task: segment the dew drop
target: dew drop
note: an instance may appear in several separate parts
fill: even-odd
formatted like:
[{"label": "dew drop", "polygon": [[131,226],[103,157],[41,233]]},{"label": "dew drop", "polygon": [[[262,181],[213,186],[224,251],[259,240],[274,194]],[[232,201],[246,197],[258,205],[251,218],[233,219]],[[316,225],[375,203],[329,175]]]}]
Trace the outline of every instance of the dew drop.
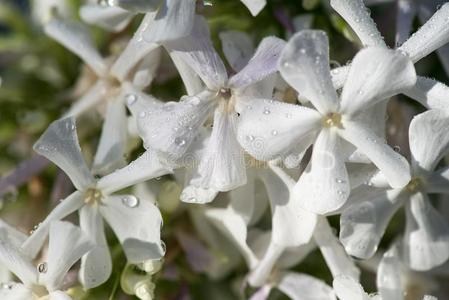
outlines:
[{"label": "dew drop", "polygon": [[247,140],[252,141],[254,141],[255,137],[254,139],[254,136],[250,135],[248,137],[247,135]]},{"label": "dew drop", "polygon": [[123,204],[131,208],[137,207],[139,204],[139,199],[136,197],[131,195],[129,196],[125,196],[121,199]]},{"label": "dew drop", "polygon": [[137,99],[137,96],[134,94],[127,94],[125,97],[127,104],[130,106],[136,103]]},{"label": "dew drop", "polygon": [[180,147],[185,145],[186,143],[187,142],[183,139],[178,137],[174,139],[176,140],[174,141],[177,146],[181,146]]},{"label": "dew drop", "polygon": [[396,152],[400,152],[401,150],[400,146],[397,145],[393,147],[393,150]]},{"label": "dew drop", "polygon": [[143,111],[139,113],[139,118],[145,118],[146,117],[146,113],[147,112]]},{"label": "dew drop", "polygon": [[274,136],[276,136],[278,134],[277,130],[272,130],[271,134]]},{"label": "dew drop", "polygon": [[44,263],[40,263],[37,268],[38,272],[42,274],[47,272],[48,267],[46,262],[42,262]]},{"label": "dew drop", "polygon": [[263,113],[266,115],[270,114],[271,112],[268,107],[265,107]]}]

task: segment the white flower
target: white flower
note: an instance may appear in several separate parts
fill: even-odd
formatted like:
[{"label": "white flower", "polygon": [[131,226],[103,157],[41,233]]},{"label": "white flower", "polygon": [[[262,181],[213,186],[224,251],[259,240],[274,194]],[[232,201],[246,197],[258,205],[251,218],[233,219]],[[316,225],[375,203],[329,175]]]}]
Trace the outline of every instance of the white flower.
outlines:
[{"label": "white flower", "polygon": [[[202,150],[201,159],[190,182],[191,186],[185,191],[189,196],[182,197],[183,201],[193,197],[198,202],[209,202],[214,198],[201,195],[208,192],[228,191],[245,183],[246,179],[243,152],[236,138],[238,118],[237,112],[244,104],[241,96],[256,93],[271,94],[272,84],[261,82],[275,72],[279,54],[285,42],[275,37],[268,37],[263,40],[251,59],[241,57],[242,53],[233,47],[239,46],[238,41],[227,41],[225,52],[232,66],[237,68],[238,73],[229,78],[224,65],[213,47],[205,20],[197,16],[191,36],[163,44],[177,65],[189,93],[194,95],[181,98],[181,102],[168,102],[158,109],[150,111],[141,111],[128,105],[137,119],[139,134],[142,138],[146,147],[150,147],[173,159],[178,159],[192,153],[190,147],[201,131],[206,120],[213,114],[213,127],[206,145]],[[241,35],[233,34],[221,37],[240,40],[244,39]],[[198,74],[204,84],[190,75]],[[242,61],[248,61],[245,66]]]},{"label": "white flower", "polygon": [[[449,136],[447,132],[449,121],[448,114],[437,110],[430,110],[415,117],[410,124],[409,132],[410,148],[412,155],[412,178],[405,188],[381,190],[359,200],[342,213],[340,238],[348,253],[356,257],[367,258],[374,254],[389,222],[393,215],[401,206],[405,205],[407,223],[403,243],[403,259],[414,270],[428,270],[445,262],[449,257],[449,226],[446,221],[431,205],[428,194],[439,193],[448,194],[449,175],[446,168],[434,171],[437,164],[448,151],[449,143]],[[369,185],[385,186],[378,176]]]},{"label": "white flower", "polygon": [[[449,4],[446,3],[415,33],[400,46],[396,50],[407,54],[414,63],[415,63],[449,42]],[[355,32],[364,46],[376,46],[386,48],[387,47],[375,24],[371,18],[362,0],[355,0],[351,1],[343,0],[331,0],[330,4],[345,20]],[[449,106],[447,99],[449,98],[449,88],[438,81],[418,76],[416,84],[408,89],[401,92],[418,101],[428,108],[448,110]],[[345,80],[349,67],[348,66],[337,69],[338,78],[335,78],[338,87]]]},{"label": "white flower", "polygon": [[376,47],[370,47],[362,50],[355,56],[340,98],[333,87],[329,68],[328,43],[325,33],[320,31],[303,31],[293,36],[283,51],[280,60],[280,71],[285,80],[314,105],[316,109],[260,99],[252,99],[245,110],[241,112],[238,134],[239,141],[250,154],[260,160],[270,160],[280,156],[300,155],[313,143],[314,147],[310,165],[295,187],[295,191],[301,199],[301,205],[307,210],[321,214],[332,212],[343,206],[349,195],[350,189],[347,171],[345,164],[348,150],[356,148],[370,159],[387,177],[389,184],[396,187],[403,187],[410,179],[408,163],[371,129],[364,115],[374,105],[414,84],[416,76],[412,63],[407,57],[397,52]]},{"label": "white flower", "polygon": [[52,18],[55,12],[62,17],[67,18],[71,16],[70,6],[67,0],[36,0],[31,2],[32,8],[32,14],[34,19],[39,23],[44,24]]},{"label": "white flower", "polygon": [[53,122],[36,143],[34,147],[35,151],[52,161],[68,175],[77,190],[56,206],[53,210],[21,247],[32,257],[36,255],[44,242],[51,222],[55,220],[59,220],[74,212],[79,210],[80,218],[80,226],[96,243],[96,247],[82,258],[80,277],[83,284],[87,287],[97,286],[107,280],[111,271],[111,260],[104,232],[103,217],[117,235],[129,262],[135,263],[150,259],[157,259],[164,255],[165,250],[160,238],[160,230],[162,223],[162,218],[158,209],[153,203],[139,199],[132,195],[112,195],[114,192],[142,181],[169,173],[170,171],[160,163],[158,157],[149,150],[127,166],[97,180],[89,171],[82,156],[76,133],[75,121],[72,117]]},{"label": "white flower", "polygon": [[36,267],[33,263],[33,258],[25,253],[18,247],[5,230],[0,229],[0,261],[13,273],[19,278],[22,283],[11,282],[2,284],[0,291],[0,298],[6,300],[42,300],[46,299],[55,300],[68,300],[72,298],[61,290],[64,278],[69,270],[82,256],[93,248],[94,244],[84,232],[70,223],[57,221],[52,223],[49,227],[49,248],[46,257],[46,261],[41,262]]},{"label": "white flower", "polygon": [[241,0],[241,1],[250,11],[253,16],[257,16],[260,12],[266,5],[267,0]]}]

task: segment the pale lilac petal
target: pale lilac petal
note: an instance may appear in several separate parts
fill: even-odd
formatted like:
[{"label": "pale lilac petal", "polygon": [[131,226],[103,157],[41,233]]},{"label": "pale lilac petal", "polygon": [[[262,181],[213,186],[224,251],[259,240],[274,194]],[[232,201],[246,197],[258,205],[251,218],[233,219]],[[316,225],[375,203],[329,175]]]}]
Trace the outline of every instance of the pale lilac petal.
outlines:
[{"label": "pale lilac petal", "polygon": [[402,278],[402,268],[397,247],[398,246],[394,245],[389,250],[385,252],[379,264],[377,272],[377,287],[382,298],[383,299],[402,300],[404,294]]},{"label": "pale lilac petal", "polygon": [[62,119],[53,122],[46,130],[34,145],[33,148],[36,152],[50,160],[63,170],[70,178],[77,189],[81,190],[87,187],[93,183],[94,179],[87,166],[81,152],[76,131],[76,123],[74,117]]},{"label": "pale lilac petal", "polygon": [[411,269],[419,271],[427,271],[446,262],[449,257],[449,225],[442,215],[433,208],[427,195],[420,192],[418,192],[411,196],[411,201],[407,207],[407,220],[403,243],[404,259]]},{"label": "pale lilac petal", "polygon": [[109,87],[108,83],[102,80],[98,80],[81,98],[75,101],[67,112],[63,116],[63,118],[72,116],[76,117],[90,110],[95,108],[99,103],[105,99],[106,94]]},{"label": "pale lilac petal", "polygon": [[374,134],[370,128],[361,122],[357,122],[346,120],[343,125],[344,129],[338,129],[338,134],[354,145],[374,163],[382,172],[387,179],[390,185],[394,188],[402,188],[411,180],[410,167],[406,159],[396,152],[384,141]]},{"label": "pale lilac petal", "polygon": [[351,258],[346,253],[343,247],[335,235],[326,218],[324,217],[320,217],[314,234],[314,238],[325,260],[327,265],[331,272],[334,278],[340,275],[345,275],[357,280],[360,275],[360,271]]},{"label": "pale lilac petal", "polygon": [[223,52],[230,66],[237,72],[241,70],[246,66],[252,55],[254,50],[253,42],[249,34],[243,32],[237,31],[223,31],[219,33],[219,37],[221,41]]},{"label": "pale lilac petal", "polygon": [[105,62],[97,50],[87,28],[83,24],[64,20],[56,18],[52,18],[44,27],[46,33],[63,45],[68,49],[78,55],[99,77],[106,73],[107,69]]},{"label": "pale lilac petal", "polygon": [[82,257],[80,270],[79,271],[79,279],[84,288],[88,289],[96,287],[102,284],[109,279],[112,271],[112,261],[105,234],[105,230],[102,217],[99,212],[97,206],[91,205],[86,205],[80,209],[79,213],[80,217],[80,226],[83,231],[87,233],[89,237],[95,244],[94,248]]},{"label": "pale lilac petal", "polygon": [[171,168],[168,164],[162,162],[154,150],[148,150],[128,165],[110,174],[103,177],[98,181],[97,186],[104,194],[109,194],[122,189],[150,179],[159,177],[173,172]]},{"label": "pale lilac petal", "polygon": [[236,138],[237,114],[233,112],[228,112],[225,107],[222,105],[215,110],[213,127],[211,136],[205,149],[198,167],[198,180],[193,179],[191,182],[203,188],[211,188],[220,191],[228,191],[233,189],[246,183],[246,169],[243,150],[240,146]]},{"label": "pale lilac petal", "polygon": [[115,233],[121,244],[129,262],[136,263],[151,259],[159,259],[164,255],[165,251],[160,235],[162,223],[162,217],[157,207],[152,203],[143,199],[139,199],[132,195],[119,195],[115,196],[109,196],[103,201],[104,205],[100,206],[100,212]]},{"label": "pale lilac petal", "polygon": [[204,123],[210,116],[216,105],[215,96],[213,92],[207,90],[196,95],[183,97],[182,101],[178,102],[168,102],[158,108],[138,111],[137,109],[132,108],[133,104],[128,106],[136,119],[139,133],[144,142],[144,147],[148,148],[151,147],[174,159],[180,158],[189,148]]},{"label": "pale lilac petal", "polygon": [[410,88],[416,83],[416,74],[413,64],[407,56],[398,51],[381,48],[369,47],[358,52],[353,61],[345,84],[341,96],[341,111],[348,114],[354,114],[392,96]]},{"label": "pale lilac petal", "polygon": [[37,225],[37,228],[33,232],[29,238],[24,242],[21,248],[27,255],[33,258],[37,256],[38,253],[41,249],[48,235],[49,227],[51,222],[60,220],[64,218],[70,214],[76,211],[84,205],[84,195],[79,191],[73,193],[65,199],[51,211],[44,221]]},{"label": "pale lilac petal", "polygon": [[217,229],[233,243],[240,252],[244,258],[249,269],[254,268],[257,262],[257,259],[253,252],[249,247],[247,243],[247,226],[243,218],[231,208],[227,208],[223,209],[219,208],[209,208],[211,209],[206,209],[205,214],[207,217]]},{"label": "pale lilac petal", "polygon": [[349,1],[345,0],[331,0],[330,4],[350,26],[354,30],[364,46],[374,46],[387,47],[382,37],[370,15],[370,14],[362,0],[353,0]]},{"label": "pale lilac petal", "polygon": [[340,223],[340,240],[345,247],[346,252],[350,255],[363,259],[368,259],[374,255],[378,247],[380,241],[391,219],[396,212],[408,198],[407,194],[401,194],[401,190],[379,191],[377,195],[372,196],[350,206],[341,214]]},{"label": "pale lilac petal", "polygon": [[278,283],[277,284],[277,288],[287,295],[293,300],[314,300],[318,299],[323,300],[336,300],[336,298],[332,288],[327,285],[324,281],[306,274],[296,273],[290,272],[286,272],[281,275]]},{"label": "pale lilac petal", "polygon": [[153,21],[145,32],[143,36],[146,42],[151,43],[158,43],[178,39],[189,35],[191,32],[194,25],[196,1],[194,0],[165,0],[158,10],[156,15]]},{"label": "pale lilac petal", "polygon": [[137,64],[154,50],[160,46],[155,43],[151,43],[144,40],[143,36],[148,29],[151,25],[154,19],[155,15],[154,13],[147,13],[136,31],[134,35],[128,43],[126,47],[114,63],[111,68],[111,72],[118,80],[124,81],[132,70]]},{"label": "pale lilac petal", "polygon": [[409,134],[410,148],[414,165],[429,171],[433,170],[438,163],[449,150],[449,134],[448,130],[449,124],[449,114],[438,110],[430,110],[414,117],[409,128]]},{"label": "pale lilac petal", "polygon": [[19,248],[15,246],[13,241],[10,240],[9,234],[7,230],[1,227],[0,232],[0,261],[3,267],[5,267],[19,278],[25,285],[30,286],[35,283],[37,283],[37,278],[38,274],[36,269],[32,262],[32,258],[29,257],[24,253]]},{"label": "pale lilac petal", "polygon": [[[272,100],[257,99],[253,99],[247,102],[247,107],[240,114],[237,133],[239,142],[246,151],[257,159],[262,160],[270,160],[280,156],[285,156],[297,149],[298,145],[301,145],[306,137],[317,133],[321,123],[321,115],[314,110],[304,107],[280,102]],[[310,144],[309,140],[304,147],[304,151]]]},{"label": "pale lilac petal", "polygon": [[336,132],[332,129],[322,129],[315,141],[311,160],[308,167],[299,180],[295,187],[294,192],[302,207],[307,210],[319,214],[325,214],[335,211],[344,205],[349,195],[350,189],[349,180],[345,164],[344,157],[339,153],[342,141]]},{"label": "pale lilac petal", "polygon": [[121,7],[126,10],[138,13],[142,13],[154,11],[158,9],[163,1],[161,0],[115,0],[114,5]]},{"label": "pale lilac petal", "polygon": [[329,50],[328,39],[326,33],[322,31],[312,30],[305,30],[296,34],[290,39],[282,52],[279,62],[279,69],[284,79],[299,92],[299,94],[307,99],[322,113],[328,113],[337,110],[339,105],[337,94],[332,84],[329,63]]},{"label": "pale lilac petal", "polygon": [[54,291],[60,288],[67,273],[72,266],[85,254],[93,248],[94,244],[87,234],[78,227],[68,222],[54,221],[56,222],[51,223],[49,230],[49,244],[46,263],[47,265],[47,271],[44,273],[40,273],[39,278],[40,282],[43,282],[49,291]]},{"label": "pale lilac petal", "polygon": [[253,16],[257,16],[260,12],[265,6],[267,2],[266,0],[241,0],[241,1],[249,10]]},{"label": "pale lilac petal", "polygon": [[199,93],[205,89],[205,85],[199,75],[195,71],[195,70],[190,67],[189,63],[184,61],[184,57],[182,52],[172,51],[174,52],[169,53],[172,60],[184,84],[186,91],[187,95],[192,96]]},{"label": "pale lilac petal", "polygon": [[169,41],[163,44],[170,53],[174,53],[195,71],[209,88],[215,90],[222,88],[227,80],[227,74],[226,69],[221,59],[215,50],[211,41],[208,26],[205,19],[200,16],[196,16],[194,26],[190,35],[173,41]]},{"label": "pale lilac petal", "polygon": [[415,33],[398,49],[404,51],[408,54],[413,62],[416,62],[425,57],[437,49],[446,44],[449,40],[449,4],[446,3]]},{"label": "pale lilac petal", "polygon": [[449,111],[449,87],[441,82],[428,78],[418,76],[415,85],[410,88],[404,92],[407,96],[413,99],[418,101],[428,109],[437,109],[447,111]]},{"label": "pale lilac petal", "polygon": [[107,105],[105,119],[102,127],[102,131],[92,167],[92,172],[95,174],[106,174],[116,169],[125,165],[125,156],[127,137],[127,122],[126,109],[122,99],[118,98],[119,99],[110,99]]},{"label": "pale lilac petal", "polygon": [[333,285],[334,290],[336,294],[340,300],[369,300],[370,298],[363,288],[357,280],[351,277],[347,276],[338,276],[334,278]]},{"label": "pale lilac petal", "polygon": [[235,88],[243,88],[253,83],[258,82],[269,76],[277,71],[278,62],[280,54],[286,45],[285,41],[276,37],[265,37],[260,43],[255,53],[249,61],[247,65],[235,75],[230,78],[229,85]]},{"label": "pale lilac petal", "polygon": [[80,16],[83,21],[89,24],[96,25],[106,30],[116,32],[122,31],[130,22],[134,15],[128,11],[118,7],[105,6],[101,5],[93,4],[87,4],[80,7]]}]

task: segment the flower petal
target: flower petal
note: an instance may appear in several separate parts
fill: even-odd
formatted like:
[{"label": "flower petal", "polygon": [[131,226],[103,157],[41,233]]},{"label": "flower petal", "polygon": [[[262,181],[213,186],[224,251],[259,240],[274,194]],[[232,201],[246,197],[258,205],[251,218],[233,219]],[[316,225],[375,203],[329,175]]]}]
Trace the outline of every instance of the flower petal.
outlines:
[{"label": "flower petal", "polygon": [[18,277],[25,285],[30,286],[33,284],[37,283],[37,278],[38,274],[36,269],[32,262],[32,258],[29,257],[17,247],[15,246],[13,241],[10,240],[9,233],[5,228],[0,228],[0,260],[1,264]]},{"label": "flower petal", "polygon": [[238,72],[244,68],[247,64],[251,57],[253,53],[254,49],[253,43],[251,37],[246,33],[238,31],[223,31],[219,33],[219,37],[221,41],[223,52],[229,64],[233,70]]},{"label": "flower petal", "polygon": [[247,225],[253,225],[258,222],[265,212],[268,204],[268,198],[260,180],[257,176],[259,170],[251,168],[247,168],[247,183],[244,185],[230,191],[228,195],[230,200],[230,205],[232,206],[233,210],[243,217]]},{"label": "flower petal", "polygon": [[65,293],[65,292],[57,290],[58,291],[54,291],[49,294],[49,300],[72,300],[72,297]]},{"label": "flower petal", "polygon": [[[327,265],[331,272],[334,278],[339,275],[345,275],[353,278],[354,279],[358,279],[360,275],[360,271],[350,257],[346,253],[343,247],[335,235],[326,218],[324,217],[320,217],[314,234],[314,238],[325,260]],[[352,300],[356,298],[348,298],[348,300]]]},{"label": "flower petal", "polygon": [[348,175],[343,157],[339,153],[341,140],[335,131],[331,129],[322,129],[315,142],[311,160],[307,170],[303,173],[295,187],[294,191],[295,195],[300,201],[300,205],[305,209],[312,212],[320,214],[325,214],[336,210],[343,206],[349,196],[350,188]]},{"label": "flower petal", "polygon": [[134,35],[128,43],[126,47],[114,63],[111,68],[111,74],[121,81],[125,81],[129,74],[137,64],[154,50],[160,46],[155,43],[151,43],[146,41],[143,37],[146,31],[151,25],[155,17],[155,13],[147,13],[136,31]]},{"label": "flower petal", "polygon": [[379,264],[377,274],[377,287],[382,298],[383,299],[402,300],[404,294],[401,270],[402,268],[401,263],[399,259],[397,246],[393,245],[394,246],[385,252]]},{"label": "flower petal", "polygon": [[155,152],[151,150],[148,150],[128,165],[110,174],[103,177],[98,181],[97,186],[104,194],[109,194],[122,189],[153,178],[172,173],[171,167],[161,161]]},{"label": "flower petal", "polygon": [[4,285],[8,288],[1,288],[0,291],[0,298],[6,300],[26,300],[33,299],[32,290],[23,284],[21,284],[13,282],[8,282],[10,283],[4,283]]},{"label": "flower petal", "polygon": [[160,0],[115,0],[114,5],[121,7],[126,10],[138,13],[142,13],[149,12],[157,10],[160,6],[162,1]]},{"label": "flower petal", "polygon": [[418,76],[415,85],[410,88],[404,92],[407,96],[411,98],[420,102],[424,106],[429,109],[438,109],[442,110],[447,111],[449,110],[449,87],[442,83],[438,81],[428,78]]},{"label": "flower petal", "polygon": [[418,166],[423,169],[430,171],[434,169],[444,155],[448,154],[449,148],[449,133],[447,129],[449,125],[449,114],[438,110],[430,110],[414,117],[410,124],[409,131],[409,136],[410,148],[414,165]]},{"label": "flower petal", "polygon": [[172,60],[184,84],[188,96],[192,96],[199,93],[205,89],[205,86],[202,80],[195,71],[196,70],[192,69],[188,63],[184,61],[183,53],[174,51],[174,52],[169,53]]},{"label": "flower petal", "polygon": [[381,48],[370,47],[362,50],[356,55],[353,61],[345,84],[341,96],[341,111],[348,114],[353,114],[374,104],[410,88],[416,83],[416,74],[413,64],[409,58],[398,51]]},{"label": "flower petal", "polygon": [[52,18],[44,27],[45,31],[48,35],[56,40],[68,49],[77,55],[100,77],[107,72],[107,67],[105,62],[97,50],[87,28],[83,24],[75,22],[69,22],[69,21],[56,18]]},{"label": "flower petal", "polygon": [[249,269],[251,269],[257,264],[257,259],[252,251],[249,247],[247,243],[247,226],[243,218],[231,208],[219,209],[221,208],[209,208],[211,209],[206,209],[205,214],[210,221],[215,225],[217,229],[231,241],[235,244],[244,258]]},{"label": "flower petal", "polygon": [[406,194],[402,194],[400,189],[395,190],[381,191],[372,197],[363,199],[363,200],[350,206],[341,214],[340,223],[340,240],[344,246],[347,253],[352,256],[363,259],[367,259],[373,256],[376,251],[380,241],[392,217],[398,209],[408,198]]},{"label": "flower petal", "polygon": [[407,207],[407,219],[406,229],[403,242],[404,258],[411,269],[419,271],[425,271],[440,265],[444,263],[449,257],[449,226],[445,219],[433,208],[427,195],[419,192],[412,195],[410,204]]},{"label": "flower petal", "polygon": [[210,37],[210,33],[205,19],[200,16],[196,16],[194,26],[190,35],[182,38],[164,43],[164,45],[170,53],[174,53],[194,70],[201,78],[208,87],[209,89],[216,90],[222,88],[227,80],[227,74],[225,66],[214,48]]},{"label": "flower petal", "polygon": [[195,138],[198,134],[199,130],[210,115],[216,104],[213,97],[213,93],[209,91],[204,91],[199,94],[191,97],[187,96],[183,98],[181,102],[168,102],[159,108],[148,111],[140,111],[136,116],[139,134],[143,140],[145,148],[151,147],[159,151],[173,159],[178,159],[187,151]]},{"label": "flower petal", "polygon": [[130,22],[134,15],[128,11],[118,7],[105,6],[96,4],[87,4],[80,7],[80,16],[82,20],[88,24],[96,25],[106,30],[115,32],[119,32],[123,30]]},{"label": "flower petal", "polygon": [[88,235],[83,232],[80,228],[68,222],[56,221],[51,223],[49,231],[49,244],[46,263],[47,265],[47,271],[44,273],[40,273],[40,277],[39,281],[44,283],[49,291],[54,291],[60,288],[67,273],[72,266],[85,254],[94,247],[94,243],[90,239]]},{"label": "flower petal", "polygon": [[19,248],[24,242],[27,238],[27,235],[26,235],[7,223],[0,219],[0,230],[2,230],[7,234],[9,242],[11,242],[14,246]]},{"label": "flower petal", "polygon": [[92,167],[92,172],[95,174],[105,174],[119,167],[125,166],[125,148],[127,137],[127,123],[126,110],[123,102],[121,98],[108,101],[105,119],[103,124],[102,131],[99,143]]},{"label": "flower petal", "polygon": [[303,96],[310,101],[321,113],[325,114],[337,110],[339,105],[337,94],[332,84],[329,63],[329,45],[327,36],[325,32],[316,30],[304,30],[294,35],[288,42],[281,54],[279,65],[279,69],[283,78]]},{"label": "flower petal", "polygon": [[87,205],[79,210],[80,220],[80,226],[83,231],[87,233],[90,239],[95,242],[95,247],[81,258],[81,267],[79,271],[79,278],[84,288],[88,289],[96,287],[104,283],[110,277],[112,270],[112,262],[108,245],[106,240],[103,221],[97,206]]},{"label": "flower petal", "polygon": [[404,51],[408,54],[413,62],[416,62],[425,57],[437,49],[449,42],[449,4],[445,3],[437,12],[415,33],[398,49]]},{"label": "flower petal", "polygon": [[339,135],[354,145],[374,163],[382,172],[387,179],[390,185],[394,188],[402,188],[411,180],[410,167],[406,159],[396,152],[380,138],[372,132],[370,128],[361,122],[346,120],[344,123],[344,129],[338,129]]},{"label": "flower petal", "polygon": [[154,20],[144,34],[144,38],[148,43],[163,42],[178,39],[189,35],[191,32],[194,25],[196,1],[194,0],[165,0],[158,10]]},{"label": "flower petal", "polygon": [[105,99],[105,95],[108,88],[108,84],[102,80],[98,80],[81,98],[77,100],[63,116],[62,118],[69,117],[73,116],[76,117],[93,108],[98,105],[101,101]]},{"label": "flower petal", "polygon": [[46,240],[51,222],[60,220],[64,218],[70,214],[76,211],[84,205],[84,197],[82,193],[77,190],[65,199],[51,211],[44,221],[37,225],[37,227],[31,235],[23,244],[21,248],[29,257],[35,258]]},{"label": "flower petal", "polygon": [[425,184],[425,188],[428,193],[436,193],[449,194],[449,167],[445,167],[431,173],[427,178]]},{"label": "flower petal", "polygon": [[371,298],[365,292],[359,282],[353,278],[348,276],[338,276],[334,278],[333,285],[334,290],[336,294],[340,300],[368,300]]},{"label": "flower petal", "polygon": [[180,196],[180,200],[187,203],[200,204],[204,204],[212,202],[218,194],[220,192],[212,188],[204,188],[198,187],[191,185],[187,185],[183,190]]},{"label": "flower petal", "polygon": [[90,185],[95,181],[89,170],[82,155],[77,136],[75,119],[72,117],[71,117],[55,121],[50,125],[34,145],[33,148],[36,152],[45,157],[54,163],[66,173],[70,178],[72,182],[78,190],[82,190]]},{"label": "flower petal", "polygon": [[255,53],[249,61],[247,65],[235,75],[230,78],[229,85],[236,88],[242,88],[257,82],[259,82],[277,71],[278,62],[280,54],[286,44],[286,41],[273,36],[265,37],[260,43]]},{"label": "flower petal", "polygon": [[[238,128],[238,139],[243,148],[250,154],[257,159],[262,160],[271,160],[280,156],[285,156],[289,154],[299,146],[308,135],[315,134],[321,123],[321,115],[311,109],[304,107],[280,102],[272,100],[255,99],[248,101],[247,107],[240,112]],[[306,150],[310,143],[308,141],[301,149]]]},{"label": "flower petal", "polygon": [[160,237],[160,233],[162,224],[162,217],[158,209],[154,204],[131,195],[122,195],[120,196],[109,196],[104,201],[104,205],[100,206],[100,212],[116,234],[124,250],[126,257],[130,263],[137,263],[152,259],[160,259],[166,252]]},{"label": "flower petal", "polygon": [[233,112],[226,111],[226,107],[222,106],[215,110],[213,127],[210,139],[203,154],[197,172],[199,177],[191,179],[191,184],[207,189],[210,188],[220,191],[228,191],[233,189],[246,183],[246,168],[244,160],[243,152],[236,138],[236,131],[237,115]]},{"label": "flower petal", "polygon": [[146,87],[150,86],[153,81],[158,74],[157,73],[161,60],[162,48],[158,47],[147,54],[135,67],[133,71],[132,85],[136,88],[143,91]]},{"label": "flower petal", "polygon": [[325,300],[335,300],[336,298],[332,288],[328,286],[325,282],[321,280],[306,274],[297,273],[291,272],[286,272],[281,274],[280,278],[277,284],[277,288],[293,300],[312,300],[316,299]]},{"label": "flower petal", "polygon": [[[295,183],[293,179],[289,176],[279,167],[271,165],[262,175],[262,179],[266,188],[269,197],[272,213],[272,243],[286,247],[296,247],[309,242],[314,232],[317,220],[315,214],[303,210],[298,199],[293,197],[292,192]],[[298,228],[299,230],[292,232],[291,228]]]},{"label": "flower petal", "polygon": [[369,12],[364,3],[363,0],[353,0],[349,1],[345,0],[331,0],[330,4],[334,10],[338,12],[338,13],[350,26],[354,30],[364,46],[374,46],[387,47],[383,39],[383,38],[378,30],[376,25],[372,19]]},{"label": "flower petal", "polygon": [[241,0],[241,1],[250,11],[253,16],[257,16],[260,12],[265,6],[267,2],[266,0]]}]

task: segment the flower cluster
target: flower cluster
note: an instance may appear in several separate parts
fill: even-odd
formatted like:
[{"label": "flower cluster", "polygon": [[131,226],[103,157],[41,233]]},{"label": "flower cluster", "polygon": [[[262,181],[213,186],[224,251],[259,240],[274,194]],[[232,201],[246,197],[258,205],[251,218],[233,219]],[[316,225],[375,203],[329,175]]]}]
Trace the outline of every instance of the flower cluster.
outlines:
[{"label": "flower cluster", "polygon": [[[76,190],[54,206],[49,214],[27,236],[2,221],[0,225],[0,266],[17,277],[13,280],[9,275],[0,290],[0,298],[5,300],[86,299],[85,294],[111,279],[118,251],[124,254],[127,263],[121,274],[121,287],[124,292],[145,300],[153,299],[159,270],[170,271],[164,267],[164,255],[172,250],[160,239],[163,223],[162,206],[177,206],[169,201],[182,201],[199,238],[185,230],[174,234],[193,269],[217,280],[236,270],[241,256],[248,274],[239,281],[243,298],[266,299],[275,288],[292,299],[352,300],[357,299],[434,299],[426,281],[417,279],[416,271],[438,271],[449,260],[449,223],[433,204],[449,193],[449,168],[443,159],[449,152],[449,87],[436,80],[418,76],[414,64],[449,42],[449,4],[442,5],[433,15],[423,14],[425,23],[409,38],[410,26],[398,31],[396,49],[388,48],[362,0],[332,0],[324,2],[350,26],[361,47],[345,66],[331,67],[329,35],[305,22],[286,40],[273,36],[264,37],[255,48],[251,36],[243,32],[225,31],[219,33],[225,61],[221,58],[212,40],[204,10],[214,2],[190,0],[125,0],[87,1],[79,10],[82,23],[66,12],[65,1],[36,0],[37,14],[47,35],[78,56],[86,66],[80,77],[81,95],[62,116],[50,124],[34,145],[34,151],[57,165],[68,177]],[[413,117],[408,127],[408,149],[398,149],[387,141],[387,105],[390,98],[401,94],[417,102],[426,109]],[[85,161],[77,131],[84,126],[80,120],[92,111],[101,111],[101,133],[92,163]],[[118,34],[137,20],[142,20],[133,36],[106,56],[96,47],[87,23]],[[170,64],[184,84],[186,94],[173,101],[152,93],[160,75],[157,70],[162,63]],[[307,263],[311,253],[318,249],[333,278],[329,282],[293,267]],[[403,209],[405,213],[405,225],[384,248],[379,246],[390,222]],[[360,284],[361,267],[374,270],[377,277],[377,293],[368,295]],[[400,10],[411,24],[419,4],[400,0]],[[255,17],[266,5],[265,0],[241,0]],[[68,285],[66,275],[74,272],[83,289],[76,289],[76,278]],[[107,228],[112,229],[120,247],[112,247]],[[145,150],[130,162],[129,157],[140,145]],[[413,294],[410,285],[421,290]]]}]

